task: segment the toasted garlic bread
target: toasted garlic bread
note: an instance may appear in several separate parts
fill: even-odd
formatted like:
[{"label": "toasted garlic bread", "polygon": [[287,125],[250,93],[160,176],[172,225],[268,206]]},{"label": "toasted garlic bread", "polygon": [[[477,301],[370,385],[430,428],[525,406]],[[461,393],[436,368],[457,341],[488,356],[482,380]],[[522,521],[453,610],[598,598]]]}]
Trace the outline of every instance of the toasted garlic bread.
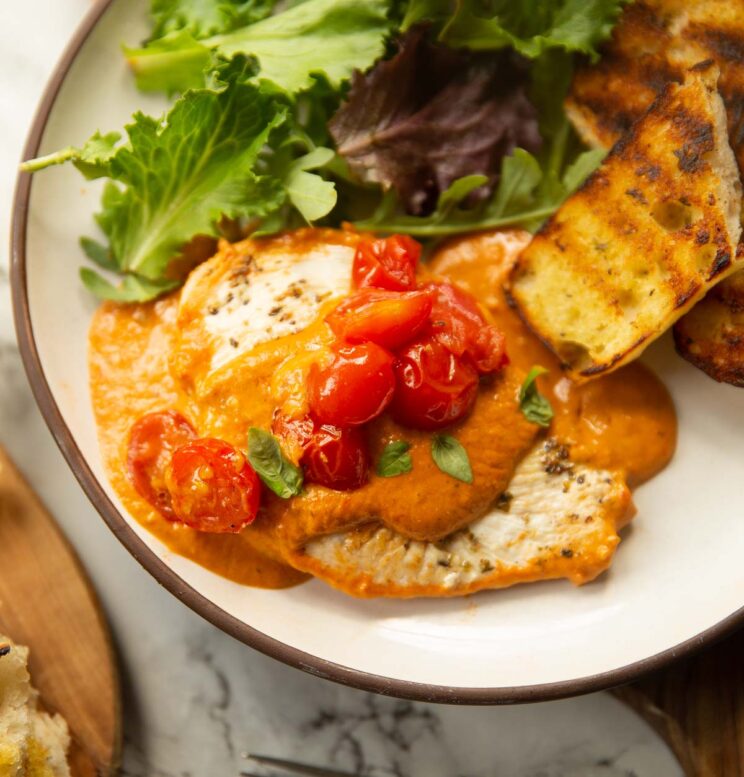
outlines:
[{"label": "toasted garlic bread", "polygon": [[[705,298],[675,324],[674,333],[675,345],[680,354],[717,381],[744,387],[744,271],[740,271],[712,289]],[[738,248],[739,254],[744,250],[744,245],[740,244]]]},{"label": "toasted garlic bread", "polygon": [[725,109],[717,90],[718,69],[709,61],[690,69],[683,84],[669,84],[651,108],[612,149],[602,165],[541,229],[520,257],[510,277],[510,293],[524,319],[575,376],[589,377],[614,369],[637,357],[641,351],[704,296],[711,287],[740,267],[734,250],[740,235],[741,186],[737,166],[727,138]]},{"label": "toasted garlic bread", "polygon": [[567,578],[577,585],[591,581],[609,566],[619,539],[617,531],[632,515],[631,495],[621,475],[572,463],[556,452],[561,448],[550,440],[539,443],[519,464],[499,504],[482,518],[436,543],[412,540],[386,527],[375,524],[314,539],[292,557],[291,563],[346,592],[361,597],[387,596],[392,597],[454,596],[546,579]]},{"label": "toasted garlic bread", "polygon": [[727,109],[729,136],[740,166],[744,172],[744,58],[740,53],[744,47],[744,2],[740,0],[637,0],[625,9],[598,64],[584,67],[577,72],[566,105],[567,113],[585,141],[591,145],[610,148],[646,110],[670,81],[683,82],[686,69],[698,62],[710,58],[717,64],[721,72],[719,88]]},{"label": "toasted garlic bread", "polygon": [[[727,110],[729,138],[741,171],[744,176],[744,55],[744,1],[736,0],[638,0],[626,8],[599,63],[578,70],[565,109],[578,131],[589,145],[610,148],[651,103],[667,82],[683,80],[685,67],[707,57],[713,59],[721,70],[719,88]],[[715,379],[740,386],[744,384],[744,276],[736,274],[723,281],[674,327],[677,350],[682,356]]]}]

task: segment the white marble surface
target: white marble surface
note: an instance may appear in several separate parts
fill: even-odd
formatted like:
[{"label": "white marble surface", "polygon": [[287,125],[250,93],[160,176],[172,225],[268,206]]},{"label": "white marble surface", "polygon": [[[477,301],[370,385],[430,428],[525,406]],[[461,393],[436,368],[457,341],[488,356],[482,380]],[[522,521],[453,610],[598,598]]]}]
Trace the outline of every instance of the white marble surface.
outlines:
[{"label": "white marble surface", "polygon": [[[245,759],[246,752],[264,752],[352,770],[365,775],[543,777],[677,777],[682,774],[666,748],[645,725],[606,693],[547,704],[507,708],[456,708],[416,704],[377,697],[322,681],[276,663],[222,634],[161,589],[120,546],[88,503],[57,450],[31,398],[15,346],[7,281],[7,250],[0,253],[0,437],[59,520],[84,559],[104,602],[118,647],[123,678],[125,747],[122,774],[131,777],[229,777],[245,769],[266,776],[271,772],[251,767]],[[8,234],[15,169],[37,100],[60,51],[89,4],[88,0],[1,0],[0,15],[0,229]]]}]

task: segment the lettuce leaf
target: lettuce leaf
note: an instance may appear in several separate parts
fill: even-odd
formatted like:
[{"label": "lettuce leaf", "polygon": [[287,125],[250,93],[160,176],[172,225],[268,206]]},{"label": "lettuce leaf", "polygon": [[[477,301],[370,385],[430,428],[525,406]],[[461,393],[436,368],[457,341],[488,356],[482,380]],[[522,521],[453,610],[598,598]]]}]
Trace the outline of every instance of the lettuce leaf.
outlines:
[{"label": "lettuce leaf", "polygon": [[204,37],[228,32],[244,25],[256,22],[270,14],[275,4],[275,0],[152,0],[150,13],[153,20],[152,40],[176,31],[185,30],[197,37]]},{"label": "lettuce leaf", "polygon": [[554,48],[588,55],[593,59],[598,58],[598,45],[609,36],[626,0],[455,0],[412,0],[403,23],[404,30],[419,21],[428,20],[437,23],[440,40],[453,47],[464,47],[481,51],[511,47],[525,56],[535,58]]},{"label": "lettuce leaf", "polygon": [[390,233],[400,232],[424,239],[444,237],[466,232],[480,231],[510,226],[519,226],[533,231],[540,226],[600,163],[604,155],[604,151],[592,150],[582,152],[557,180],[551,180],[549,172],[543,170],[535,157],[523,149],[517,149],[503,160],[499,185],[491,199],[475,207],[467,207],[467,197],[487,180],[485,176],[472,175],[456,180],[439,197],[435,210],[427,217],[417,217],[400,212],[393,192],[383,198],[376,212],[368,219],[355,222],[359,229]]},{"label": "lettuce leaf", "polygon": [[135,75],[139,88],[145,91],[162,90],[172,93],[203,85],[204,70],[209,68],[214,56],[230,58],[239,54],[256,58],[260,68],[257,78],[269,81],[291,94],[310,88],[318,74],[322,74],[332,86],[337,87],[357,69],[364,70],[383,54],[390,24],[387,16],[389,0],[307,0],[282,12],[221,34],[204,37],[191,25],[170,32],[138,49],[125,49],[126,56]]},{"label": "lettuce leaf", "polygon": [[253,72],[243,60],[222,71],[211,87],[192,91],[180,98],[162,120],[138,113],[126,128],[127,142],[116,144],[116,134],[102,136],[97,133],[81,150],[69,149],[23,166],[27,171],[65,161],[73,161],[88,178],[108,177],[97,221],[109,242],[105,251],[88,242],[88,256],[124,274],[124,285],[117,289],[89,269],[82,275],[86,285],[100,297],[133,301],[151,299],[179,282],[170,274],[172,263],[186,243],[196,235],[218,235],[217,222],[223,218],[260,217],[278,208],[287,196],[279,180],[255,173],[258,156],[274,130],[285,121],[286,111],[257,86],[244,80]]},{"label": "lettuce leaf", "polygon": [[502,159],[519,146],[534,152],[540,148],[537,114],[526,94],[529,75],[524,63],[507,52],[482,56],[453,50],[428,41],[422,26],[408,32],[394,57],[379,63],[367,74],[356,74],[347,100],[333,117],[329,126],[339,153],[362,181],[381,184],[384,189],[395,189],[405,209],[413,215],[426,215],[433,210],[440,194],[459,178],[473,174],[486,175],[485,185],[476,193],[485,198],[497,183]]}]

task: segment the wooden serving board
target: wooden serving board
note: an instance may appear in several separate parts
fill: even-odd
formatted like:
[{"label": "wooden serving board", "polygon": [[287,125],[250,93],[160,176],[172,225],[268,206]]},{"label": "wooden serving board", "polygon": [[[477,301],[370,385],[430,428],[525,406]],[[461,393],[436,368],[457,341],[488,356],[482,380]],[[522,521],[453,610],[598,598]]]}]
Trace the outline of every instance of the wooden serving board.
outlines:
[{"label": "wooden serving board", "polygon": [[615,690],[615,695],[630,706],[646,720],[668,744],[678,759],[687,777],[744,777],[744,628],[729,638],[710,648],[661,670],[638,682]]},{"label": "wooden serving board", "polygon": [[30,665],[32,681],[40,693],[43,706],[50,711],[61,713],[68,722],[72,736],[70,760],[74,777],[107,777],[114,774],[120,751],[120,709],[118,676],[108,628],[95,593],[76,555],[50,515],[0,446],[0,632],[31,648]]}]

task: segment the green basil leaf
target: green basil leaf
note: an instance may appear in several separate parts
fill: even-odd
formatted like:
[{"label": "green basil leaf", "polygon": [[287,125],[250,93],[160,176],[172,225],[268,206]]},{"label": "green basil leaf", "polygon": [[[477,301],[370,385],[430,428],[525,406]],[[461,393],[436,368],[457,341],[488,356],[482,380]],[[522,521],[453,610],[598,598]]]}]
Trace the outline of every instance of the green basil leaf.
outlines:
[{"label": "green basil leaf", "polygon": [[412,459],[408,452],[410,448],[410,443],[402,440],[398,440],[390,442],[386,445],[380,457],[377,467],[377,474],[382,477],[393,477],[407,473],[412,470]]},{"label": "green basil leaf", "polygon": [[274,436],[261,429],[253,427],[249,428],[248,444],[248,460],[264,484],[280,497],[286,499],[299,494],[302,489],[303,481],[303,475],[302,470],[287,459],[282,453],[278,442]]},{"label": "green basil leaf", "polygon": [[538,376],[549,371],[543,367],[538,365],[531,368],[520,389],[518,397],[520,408],[527,420],[542,427],[548,427],[554,415],[552,407],[548,399],[539,393],[536,382]]},{"label": "green basil leaf", "polygon": [[441,471],[457,479],[469,484],[473,483],[473,474],[468,455],[464,447],[454,437],[444,434],[438,434],[433,437],[431,450],[433,460]]}]

